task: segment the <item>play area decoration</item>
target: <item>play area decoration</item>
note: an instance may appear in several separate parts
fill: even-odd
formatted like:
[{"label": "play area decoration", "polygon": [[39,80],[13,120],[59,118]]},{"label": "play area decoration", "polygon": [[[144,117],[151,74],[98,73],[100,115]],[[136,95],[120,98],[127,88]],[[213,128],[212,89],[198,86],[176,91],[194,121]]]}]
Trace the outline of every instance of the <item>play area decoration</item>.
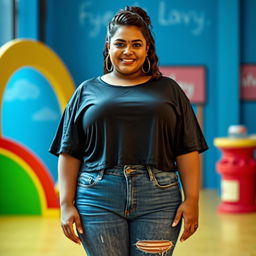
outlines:
[{"label": "play area decoration", "polygon": [[[5,138],[2,134],[2,123],[1,121],[0,132],[0,214],[27,214],[49,216],[58,214],[59,210],[58,195],[55,189],[53,180],[47,167],[33,151],[15,140]],[[2,104],[4,91],[10,78],[14,72],[23,67],[32,67],[41,73],[50,83],[58,101],[61,110],[62,112],[75,89],[73,81],[66,67],[57,55],[48,47],[39,41],[16,39],[7,43],[0,48],[0,107]]]}]

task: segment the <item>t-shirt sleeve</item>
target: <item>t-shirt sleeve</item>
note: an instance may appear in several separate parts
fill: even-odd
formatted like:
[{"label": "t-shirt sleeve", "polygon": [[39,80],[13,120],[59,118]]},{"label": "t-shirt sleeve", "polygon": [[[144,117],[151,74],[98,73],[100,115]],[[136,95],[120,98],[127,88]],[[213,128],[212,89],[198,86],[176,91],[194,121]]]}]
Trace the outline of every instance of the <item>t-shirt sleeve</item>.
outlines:
[{"label": "t-shirt sleeve", "polygon": [[76,119],[77,113],[79,109],[79,91],[77,90],[73,95],[67,105],[63,113],[55,135],[49,149],[49,152],[57,156],[61,153],[66,153],[80,160],[82,160],[84,153],[84,144],[85,138],[83,129],[81,121]]},{"label": "t-shirt sleeve", "polygon": [[175,150],[175,156],[185,154],[190,152],[197,151],[201,153],[207,150],[208,146],[202,132],[198,122],[195,114],[189,100],[180,87],[178,92],[180,115],[179,115],[176,127]]}]

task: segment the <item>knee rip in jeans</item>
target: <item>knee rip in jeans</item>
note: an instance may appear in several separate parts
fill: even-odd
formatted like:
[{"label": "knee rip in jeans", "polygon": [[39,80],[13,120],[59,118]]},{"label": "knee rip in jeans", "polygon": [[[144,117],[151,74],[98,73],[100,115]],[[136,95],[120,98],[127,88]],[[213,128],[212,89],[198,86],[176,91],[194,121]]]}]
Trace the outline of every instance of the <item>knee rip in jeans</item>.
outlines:
[{"label": "knee rip in jeans", "polygon": [[172,241],[166,240],[141,240],[136,243],[136,247],[140,250],[146,253],[156,254],[164,256],[163,255],[174,246]]}]

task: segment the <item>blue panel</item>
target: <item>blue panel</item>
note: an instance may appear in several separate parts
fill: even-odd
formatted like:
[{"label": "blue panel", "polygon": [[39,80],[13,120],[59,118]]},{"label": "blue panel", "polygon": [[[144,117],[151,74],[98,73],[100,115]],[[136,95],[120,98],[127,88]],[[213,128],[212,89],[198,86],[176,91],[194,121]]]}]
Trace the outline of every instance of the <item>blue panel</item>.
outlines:
[{"label": "blue panel", "polygon": [[218,99],[217,97],[218,125],[217,136],[223,136],[227,135],[227,130],[230,125],[240,123],[239,100],[239,87],[240,83],[239,79],[240,53],[239,49],[240,45],[240,19],[239,15],[240,9],[238,0],[229,0],[225,1],[219,0],[219,7],[218,12],[219,16],[218,21],[218,59]]},{"label": "blue panel", "polygon": [[256,63],[255,37],[256,33],[256,18],[255,14],[256,8],[256,1],[254,0],[244,0],[242,1],[241,2],[241,22],[242,20],[241,29],[241,62],[246,63]]},{"label": "blue panel", "polygon": [[256,102],[254,101],[242,101],[241,104],[241,111],[243,114],[241,118],[241,123],[245,125],[247,127],[248,133],[249,134],[256,134]]},{"label": "blue panel", "polygon": [[0,2],[0,46],[11,40],[13,35],[12,36],[13,22],[12,11],[13,5],[12,1],[8,0],[3,0],[1,1]]},{"label": "blue panel", "polygon": [[38,19],[39,21],[38,12],[38,1],[40,0],[19,0],[18,3],[18,29],[17,33],[18,33],[17,37],[21,38],[38,39],[39,32],[38,29]]}]

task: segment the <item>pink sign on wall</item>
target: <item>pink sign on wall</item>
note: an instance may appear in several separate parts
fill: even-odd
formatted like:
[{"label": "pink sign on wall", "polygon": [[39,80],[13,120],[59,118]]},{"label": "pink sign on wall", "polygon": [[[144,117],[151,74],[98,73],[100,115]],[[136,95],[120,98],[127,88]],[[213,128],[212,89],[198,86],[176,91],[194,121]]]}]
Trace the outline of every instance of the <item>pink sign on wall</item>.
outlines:
[{"label": "pink sign on wall", "polygon": [[194,103],[201,104],[205,102],[205,71],[204,67],[200,66],[177,66],[179,67],[173,66],[161,66],[160,70],[164,76],[170,77],[176,81],[178,83],[192,103]]},{"label": "pink sign on wall", "polygon": [[252,65],[246,64],[240,66],[240,98],[244,100],[256,100],[256,65]]}]

